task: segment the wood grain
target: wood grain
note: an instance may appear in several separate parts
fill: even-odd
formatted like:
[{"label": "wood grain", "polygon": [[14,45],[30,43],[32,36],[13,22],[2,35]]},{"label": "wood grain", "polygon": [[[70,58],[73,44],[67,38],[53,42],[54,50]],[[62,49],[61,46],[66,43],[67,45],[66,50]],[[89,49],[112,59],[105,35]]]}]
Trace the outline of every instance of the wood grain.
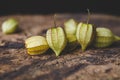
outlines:
[{"label": "wood grain", "polygon": [[[20,30],[16,34],[6,35],[2,33],[1,28],[0,31],[0,80],[89,80],[120,80],[120,42],[115,43],[111,46],[107,48],[102,49],[98,49],[93,47],[88,48],[85,52],[82,52],[80,47],[78,46],[75,50],[71,51],[65,50],[62,53],[59,57],[56,57],[53,51],[52,50],[48,50],[45,54],[37,56],[31,56],[26,53],[26,50],[24,46],[24,40],[28,37],[34,35],[40,35],[45,36],[46,30],[51,27],[53,26],[53,16],[52,14],[48,15],[40,15],[37,14],[33,15],[16,15],[0,16],[0,25],[1,25],[3,21],[11,17],[17,19],[19,22],[19,26]],[[115,34],[120,36],[120,17],[116,16],[100,14],[92,14],[90,18],[90,22],[88,23],[91,23],[98,27],[107,27],[111,29]],[[87,16],[86,14],[57,14],[57,25],[63,27],[63,23],[67,20],[71,18],[73,18],[78,22],[86,22]]]}]

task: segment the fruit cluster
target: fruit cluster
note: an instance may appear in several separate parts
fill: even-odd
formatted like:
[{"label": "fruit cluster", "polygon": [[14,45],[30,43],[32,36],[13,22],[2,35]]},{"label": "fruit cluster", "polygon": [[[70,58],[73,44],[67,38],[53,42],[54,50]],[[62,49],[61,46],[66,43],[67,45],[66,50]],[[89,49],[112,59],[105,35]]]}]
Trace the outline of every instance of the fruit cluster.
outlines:
[{"label": "fruit cluster", "polygon": [[[44,53],[49,47],[55,52],[56,56],[59,56],[60,54],[66,46],[68,47],[72,46],[74,49],[78,44],[79,43],[81,45],[82,51],[85,51],[88,46],[90,45],[94,45],[95,47],[102,48],[110,46],[113,42],[118,41],[120,40],[120,37],[117,36],[113,34],[111,30],[107,28],[102,28],[104,27],[98,28],[94,27],[92,24],[84,23],[81,22],[77,24],[77,22],[75,20],[71,19],[69,20],[68,21],[64,23],[64,28],[57,26],[54,27],[47,30],[46,34],[46,38],[41,36],[34,36],[29,38],[25,40],[25,44],[28,52],[28,54],[32,55],[36,55]],[[93,42],[94,40],[94,44]]]},{"label": "fruit cluster", "polygon": [[[113,34],[111,30],[107,28],[101,27],[97,28],[93,26],[94,25],[88,23],[88,20],[87,23],[82,23],[84,22],[77,23],[74,19],[70,19],[64,23],[64,28],[60,27],[61,26],[56,26],[56,22],[54,27],[47,30],[46,34],[46,38],[41,36],[33,36],[25,40],[25,45],[27,49],[28,54],[32,55],[36,55],[41,54],[48,50],[50,48],[55,52],[56,56],[59,56],[62,51],[66,48],[67,50],[71,50],[75,48],[79,44],[81,45],[82,51],[85,51],[88,46],[92,45],[98,48],[102,48],[110,46],[113,42],[118,41],[120,41],[120,37]],[[3,33],[8,34],[15,33],[18,27],[18,22],[14,19],[9,19],[2,24],[2,29]],[[54,23],[55,21],[55,17],[54,19]]]}]

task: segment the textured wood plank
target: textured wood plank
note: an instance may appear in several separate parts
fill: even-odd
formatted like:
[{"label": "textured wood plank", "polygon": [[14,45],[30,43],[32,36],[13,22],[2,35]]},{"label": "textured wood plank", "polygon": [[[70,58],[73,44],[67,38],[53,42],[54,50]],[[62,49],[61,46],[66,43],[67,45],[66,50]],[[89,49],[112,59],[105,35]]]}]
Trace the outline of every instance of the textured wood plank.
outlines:
[{"label": "textured wood plank", "polygon": [[[0,31],[0,43],[2,43],[0,46],[0,80],[89,80],[120,80],[120,42],[113,44],[111,47],[102,49],[92,48],[94,47],[89,48],[84,52],[81,51],[80,47],[72,51],[66,51],[68,50],[63,51],[61,55],[57,58],[54,53],[50,50],[48,50],[45,54],[37,56],[29,56],[26,52],[25,48],[24,47],[24,40],[28,37],[32,35],[41,35],[45,36],[46,30],[52,26],[53,26],[53,16],[51,15],[9,15],[7,16],[0,16],[0,25],[1,25],[3,21],[11,17],[16,18],[19,22],[19,26],[21,30],[17,33],[9,35],[5,35],[1,32],[1,28]],[[96,26],[101,26],[110,28],[114,33],[120,36],[120,17],[116,16],[107,15],[99,14],[94,14],[92,15],[91,16],[90,23],[94,24]],[[62,26],[63,26],[63,22],[71,18],[75,18],[79,23],[81,21],[86,23],[87,15],[79,14],[57,14],[57,25]]]}]

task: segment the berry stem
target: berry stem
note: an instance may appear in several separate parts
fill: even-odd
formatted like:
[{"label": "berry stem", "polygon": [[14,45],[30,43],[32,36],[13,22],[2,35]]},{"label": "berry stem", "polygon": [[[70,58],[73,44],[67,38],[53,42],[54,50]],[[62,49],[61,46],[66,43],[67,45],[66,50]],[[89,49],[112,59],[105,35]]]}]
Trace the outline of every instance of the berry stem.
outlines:
[{"label": "berry stem", "polygon": [[115,35],[114,38],[115,36],[115,41],[120,41],[120,37]]},{"label": "berry stem", "polygon": [[90,17],[90,13],[89,9],[87,9],[88,13],[87,24],[89,23]]}]

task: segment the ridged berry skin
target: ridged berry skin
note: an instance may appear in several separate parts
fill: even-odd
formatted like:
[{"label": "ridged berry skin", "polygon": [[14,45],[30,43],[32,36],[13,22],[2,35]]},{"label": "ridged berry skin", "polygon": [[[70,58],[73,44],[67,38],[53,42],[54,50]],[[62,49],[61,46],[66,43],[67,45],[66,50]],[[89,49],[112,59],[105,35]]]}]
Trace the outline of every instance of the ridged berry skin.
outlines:
[{"label": "ridged berry skin", "polygon": [[59,56],[61,52],[62,52],[66,45],[67,41],[64,30],[60,27],[55,27],[48,29],[46,35],[46,37],[49,47],[55,52],[56,56]]}]

